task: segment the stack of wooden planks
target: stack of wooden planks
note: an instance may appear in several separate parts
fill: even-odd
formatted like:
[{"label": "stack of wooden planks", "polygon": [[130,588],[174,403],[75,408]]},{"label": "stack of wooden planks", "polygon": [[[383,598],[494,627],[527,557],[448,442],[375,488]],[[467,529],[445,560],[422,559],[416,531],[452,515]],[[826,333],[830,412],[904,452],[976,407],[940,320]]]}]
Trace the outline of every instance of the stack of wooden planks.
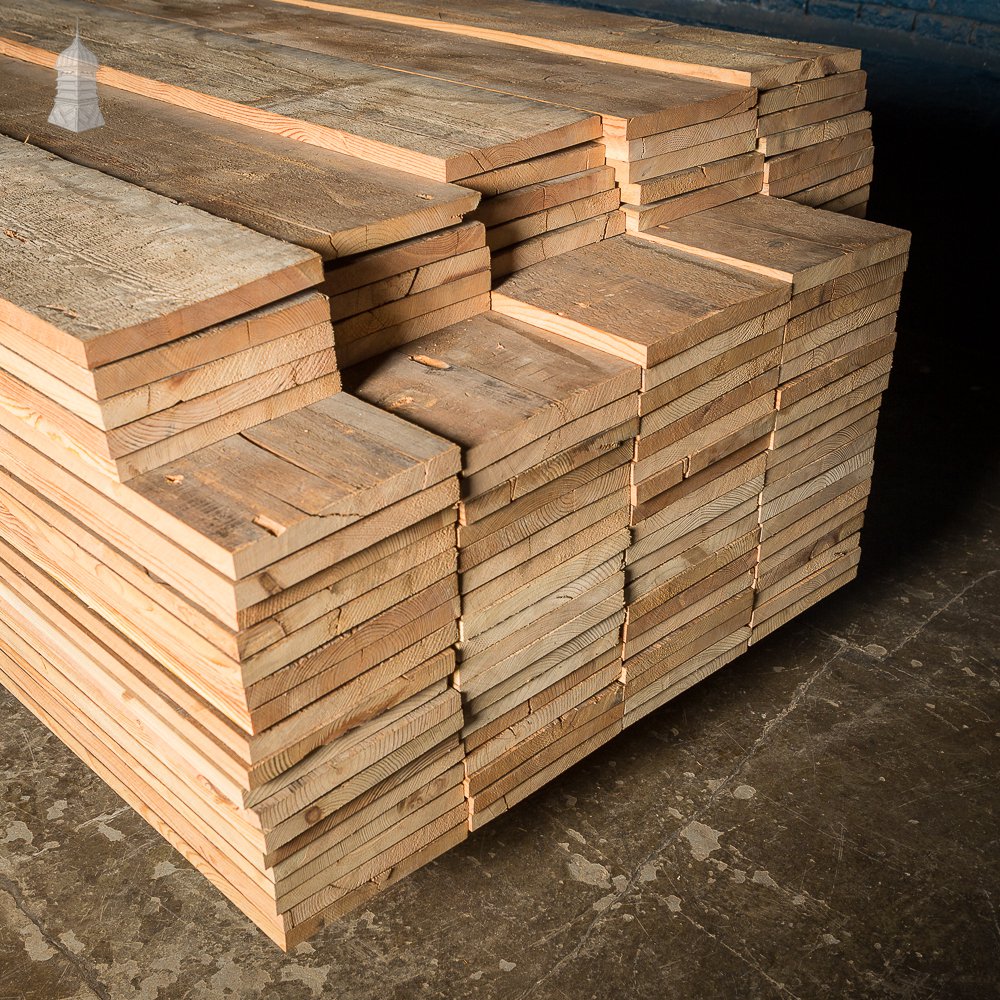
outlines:
[{"label": "stack of wooden planks", "polygon": [[[466,836],[459,695],[450,688],[459,615],[455,531],[459,460],[457,447],[341,392],[334,378],[322,399],[238,419],[237,432],[184,451],[126,482],[67,437],[65,399],[77,404],[92,389],[95,418],[119,413],[127,401],[173,400],[178,386],[193,393],[214,373],[239,367],[243,353],[285,355],[284,341],[303,314],[333,347],[323,296],[299,290],[323,276],[318,257],[9,139],[0,144],[4,176],[13,180],[0,197],[3,267],[0,445],[6,458],[0,481],[0,631],[4,682],[279,944],[287,946]],[[128,376],[139,390],[109,393]],[[260,307],[272,295],[291,297]]]},{"label": "stack of wooden planks", "polygon": [[[226,0],[209,8],[189,0],[172,5],[170,16],[190,24],[501,93],[598,114],[603,124],[603,140],[615,172],[603,170],[593,146],[577,149],[577,159],[555,154],[501,173],[463,181],[483,193],[484,202],[476,217],[485,222],[498,276],[566,249],[596,241],[585,234],[600,227],[593,220],[604,218],[617,207],[613,178],[617,173],[629,227],[639,228],[761,190],[761,158],[756,152],[756,94],[753,88],[577,59],[554,52],[539,53],[485,39],[465,37],[318,5],[305,7],[275,2],[248,10],[240,0]],[[160,6],[151,0],[105,0],[109,5],[155,14]]]},{"label": "stack of wooden planks", "polygon": [[774,422],[782,338],[788,314],[789,289],[781,281],[710,262],[633,237],[624,237],[562,257],[502,283],[493,297],[496,310],[637,362],[643,369],[639,430],[631,473],[631,541],[626,560],[627,617],[623,637],[626,726],[748,648],[759,535],[758,506],[764,484],[765,454]]},{"label": "stack of wooden planks", "polygon": [[344,373],[347,385],[360,397],[462,445],[462,497],[458,540],[463,629],[456,683],[464,703],[467,793],[473,830],[495,817],[622,730],[619,630],[623,620],[623,554],[628,542],[628,480],[638,409],[638,367],[513,320],[490,314],[462,323]]},{"label": "stack of wooden planks", "polygon": [[[348,0],[336,3],[319,0],[279,0],[288,7],[318,9],[444,34],[602,63],[609,67],[647,70],[720,83],[754,87],[759,91],[756,150],[763,156],[764,192],[836,211],[863,216],[872,175],[871,117],[865,110],[865,74],[860,70],[861,54],[855,49],[783,40],[598,11],[574,9],[570,17],[559,6],[523,0],[502,0],[485,6],[473,0],[456,0],[445,8],[425,0]],[[721,161],[706,147],[701,165],[712,163],[713,183],[726,183],[747,193],[748,180],[728,151]],[[717,151],[737,148],[731,123],[718,122],[704,135],[717,135]],[[628,185],[653,177],[654,158],[648,165],[617,168]],[[647,190],[677,193],[679,178],[649,183]],[[679,217],[681,203],[661,210],[660,222]],[[657,138],[656,147],[674,153],[669,137]],[[708,194],[685,203],[708,208]],[[623,203],[648,204],[630,201],[623,186]],[[661,161],[669,165],[681,162],[676,158]],[[643,159],[657,154],[641,152]],[[623,152],[631,147],[615,144]]]},{"label": "stack of wooden planks", "polygon": [[866,75],[860,68],[761,92],[758,104],[758,149],[765,155],[763,193],[808,205],[859,217],[865,216],[873,173],[874,151],[871,128],[871,114],[866,109]]},{"label": "stack of wooden planks", "polygon": [[[56,448],[121,482],[259,423],[328,396],[340,388],[331,324],[322,295],[299,293],[315,284],[322,273],[316,255],[231,226],[218,227],[197,212],[179,214],[164,198],[50,156],[38,149],[0,136],[0,163],[7,190],[17,194],[17,224],[9,227],[4,283],[6,297],[0,306],[0,407],[12,417],[31,413],[34,428]],[[134,266],[157,277],[140,295],[126,280],[110,291],[99,278],[105,273]],[[78,261],[93,256],[91,283],[81,285],[79,271],[53,269],[53,232],[62,237],[57,250]],[[132,227],[111,232],[111,250],[95,244],[94,235],[109,230],[103,201],[114,198]],[[190,249],[190,227],[204,231],[202,269],[195,273],[180,255]]]},{"label": "stack of wooden planks", "polygon": [[[192,4],[187,23],[114,7],[139,7],[154,15],[160,4],[94,4],[64,0],[16,0],[0,39],[0,53],[48,67],[64,41],[65,19],[77,15],[86,23],[88,43],[111,64],[100,71],[102,82],[118,89],[170,103],[439,181],[462,181],[469,188],[486,193],[483,209],[498,253],[495,267],[513,269],[557,251],[558,246],[577,246],[623,230],[624,222],[617,211],[619,197],[594,140],[601,135],[601,119],[593,113],[367,64],[327,53],[337,45],[308,45],[309,32],[252,31],[252,19],[243,36],[200,26],[214,21],[200,5]],[[514,193],[519,195],[488,210],[489,200]],[[185,67],[203,60],[205,70],[194,77]],[[540,209],[535,185],[543,184]],[[269,41],[271,35],[290,44]],[[423,333],[433,329],[425,319]]]},{"label": "stack of wooden planks", "polygon": [[761,638],[854,577],[860,555],[859,535],[871,481],[874,442],[881,396],[887,386],[895,338],[895,320],[909,248],[908,232],[760,196],[654,229],[646,236],[666,245],[788,282],[792,295],[781,355],[776,421],[768,453],[761,511],[762,542],[755,597],[752,642]]},{"label": "stack of wooden planks", "polygon": [[323,287],[330,300],[330,310],[337,332],[337,354],[343,366],[353,365],[454,323],[489,310],[491,280],[490,253],[485,241],[485,229],[479,222],[467,222],[334,262],[327,269]]},{"label": "stack of wooden planks", "polygon": [[[0,34],[0,451],[0,679],[277,942],[287,948],[463,839],[639,719],[854,577],[909,235],[861,220],[872,161],[858,52],[692,28],[519,0],[434,6],[423,0],[283,0],[156,3],[152,0],[9,0]],[[76,134],[49,125],[54,63],[77,19],[97,54],[106,127]]]}]

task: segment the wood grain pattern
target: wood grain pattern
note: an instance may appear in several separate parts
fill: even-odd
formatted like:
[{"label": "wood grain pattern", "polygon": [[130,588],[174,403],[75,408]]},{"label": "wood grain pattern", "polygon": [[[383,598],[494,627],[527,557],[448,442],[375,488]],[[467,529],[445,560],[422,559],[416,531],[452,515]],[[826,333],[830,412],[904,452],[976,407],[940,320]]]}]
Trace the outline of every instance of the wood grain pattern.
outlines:
[{"label": "wood grain pattern", "polygon": [[[0,242],[6,278],[0,320],[81,367],[93,368],[217,323],[316,284],[321,278],[318,255],[284,244],[86,168],[54,158],[33,147],[0,136],[0,164],[8,181],[0,198],[0,221],[5,232],[16,233]],[[135,298],[135,287],[143,288],[142,298]]]},{"label": "wood grain pattern", "polygon": [[50,69],[0,56],[0,131],[17,140],[25,141],[71,161],[102,171],[174,200],[310,250],[329,260],[388,245],[457,223],[479,201],[474,193],[371,163],[362,165],[354,158],[114,88],[102,88],[101,103],[114,128],[74,133],[47,124],[53,79]]}]

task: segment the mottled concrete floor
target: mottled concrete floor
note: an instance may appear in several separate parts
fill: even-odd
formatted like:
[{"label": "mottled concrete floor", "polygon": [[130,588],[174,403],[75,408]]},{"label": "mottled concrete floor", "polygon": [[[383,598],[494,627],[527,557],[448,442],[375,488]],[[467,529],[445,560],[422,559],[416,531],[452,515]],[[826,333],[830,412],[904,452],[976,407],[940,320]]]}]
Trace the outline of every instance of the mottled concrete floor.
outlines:
[{"label": "mottled concrete floor", "polygon": [[[878,123],[878,171],[872,216],[916,230],[893,381],[880,428],[876,475],[859,581],[771,637],[724,671],[638,724],[557,782],[355,915],[284,957],[14,700],[0,692],[0,1000],[180,1000],[481,998],[905,998],[967,1000],[1000,996],[1000,869],[997,766],[1000,761],[1000,468],[997,461],[996,373],[986,362],[996,318],[979,321],[975,280],[994,269],[989,257],[960,252],[988,186],[977,188],[978,150],[990,125],[975,117],[996,81],[989,73],[878,53],[869,61]],[[944,202],[935,191],[951,169],[963,177]],[[943,138],[916,154],[912,142],[932,134]]]}]

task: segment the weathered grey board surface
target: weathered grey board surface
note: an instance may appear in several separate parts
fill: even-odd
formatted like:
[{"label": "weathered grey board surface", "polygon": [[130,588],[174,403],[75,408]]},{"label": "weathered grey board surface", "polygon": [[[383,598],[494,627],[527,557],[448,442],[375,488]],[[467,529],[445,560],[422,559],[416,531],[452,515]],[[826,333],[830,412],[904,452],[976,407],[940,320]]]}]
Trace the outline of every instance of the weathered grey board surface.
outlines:
[{"label": "weathered grey board surface", "polygon": [[84,40],[103,63],[97,74],[99,82],[438,180],[453,180],[598,137],[602,126],[597,116],[307,52],[71,0],[13,0],[5,6],[0,53],[49,66],[69,41],[76,16],[81,18]]},{"label": "weathered grey board surface", "polygon": [[0,319],[87,369],[93,368],[228,319],[318,283],[323,278],[320,258],[313,252],[285,244],[87,168],[57,158],[31,146],[0,136],[0,263],[4,276]]},{"label": "weathered grey board surface", "polygon": [[71,160],[274,237],[312,250],[327,260],[371,250],[455,224],[479,202],[475,193],[339,154],[113,88],[101,87],[100,96],[104,116],[113,126],[74,133],[47,123],[55,80],[52,70],[0,55],[0,132]]}]

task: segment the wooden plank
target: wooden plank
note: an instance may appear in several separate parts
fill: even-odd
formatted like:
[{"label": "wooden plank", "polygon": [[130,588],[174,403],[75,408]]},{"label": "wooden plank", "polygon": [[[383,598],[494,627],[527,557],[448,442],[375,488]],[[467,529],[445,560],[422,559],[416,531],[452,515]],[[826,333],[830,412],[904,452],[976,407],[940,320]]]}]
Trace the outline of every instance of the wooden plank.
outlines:
[{"label": "wooden plank", "polygon": [[768,157],[804,148],[810,145],[822,142],[854,132],[870,129],[872,124],[871,112],[858,111],[843,116],[801,126],[766,136],[759,136],[757,149]]},{"label": "wooden plank", "polygon": [[727,138],[748,130],[754,132],[756,125],[756,116],[752,110],[734,112],[712,119],[631,140],[606,136],[600,140],[609,159],[620,161],[640,160],[705,144]]},{"label": "wooden plank", "polygon": [[861,69],[850,72],[842,72],[812,80],[766,90],[759,95],[758,102],[759,114],[765,115],[801,105],[830,99],[866,89],[866,74]]},{"label": "wooden plank", "polygon": [[845,156],[823,162],[799,173],[777,180],[765,181],[763,193],[776,197],[789,197],[798,192],[813,188],[859,171],[873,163],[874,157],[874,146],[869,146]]},{"label": "wooden plank", "polygon": [[711,647],[684,667],[683,676],[677,677],[667,673],[661,681],[644,689],[641,695],[626,704],[625,727],[633,724],[692,686],[730,663],[747,650],[750,638],[751,629],[740,629]]},{"label": "wooden plank", "polygon": [[450,5],[445,18],[438,7],[411,0],[393,0],[376,8],[367,0],[348,0],[339,4],[305,0],[282,0],[292,6],[336,12],[476,38],[619,65],[637,66],[667,73],[767,87],[859,68],[860,51],[687,27],[665,22],[594,11],[576,13],[570,23],[562,12],[547,9],[543,4],[508,1],[491,4],[487,12],[469,0]]},{"label": "wooden plank", "polygon": [[460,506],[460,525],[471,525],[526,495],[586,465],[596,458],[631,455],[634,437],[638,429],[638,420],[633,418],[627,422],[604,430],[578,444],[570,444],[568,448],[515,475],[492,488],[463,500]]},{"label": "wooden plank", "polygon": [[788,196],[789,200],[814,207],[822,204],[860,188],[871,184],[873,177],[873,167],[869,165],[834,179],[803,190],[795,192]]},{"label": "wooden plank", "polygon": [[819,101],[760,116],[758,120],[758,135],[762,138],[805,126],[832,121],[864,110],[867,96],[866,91],[862,90],[827,100]]},{"label": "wooden plank", "polygon": [[435,332],[488,312],[490,308],[490,295],[487,291],[382,329],[340,346],[338,350],[338,357],[342,365],[346,367],[359,365],[370,359],[418,340]]},{"label": "wooden plank", "polygon": [[797,174],[821,164],[862,150],[872,145],[872,134],[870,129],[866,129],[811,145],[802,149],[779,155],[768,157],[765,163],[765,185],[769,185]]},{"label": "wooden plank", "polygon": [[[440,181],[454,180],[598,137],[601,126],[597,116],[312,53],[104,7],[100,18],[93,18],[94,6],[74,0],[19,0],[7,9],[6,36],[0,40],[0,53],[51,68],[66,41],[59,24],[78,13],[86,26],[86,43],[106,62],[98,69],[98,82],[120,89]],[[198,90],[191,89],[191,64],[197,65]],[[327,94],[339,92],[341,101],[331,105]],[[442,119],[439,108],[449,107],[449,115]],[[14,39],[31,37],[32,45]]]},{"label": "wooden plank", "polygon": [[604,147],[597,142],[589,142],[464,178],[461,185],[481,193],[484,199],[505,194],[518,189],[604,166],[606,161]]},{"label": "wooden plank", "polygon": [[779,627],[855,579],[858,571],[856,565],[849,568],[840,575],[818,586],[812,587],[802,587],[801,594],[794,602],[765,620],[755,625],[751,631],[750,644],[760,641]]},{"label": "wooden plank", "polygon": [[326,269],[323,290],[332,297],[457,256],[485,248],[485,228],[477,222],[464,222],[458,225],[329,264]]},{"label": "wooden plank", "polygon": [[523,728],[534,731],[619,678],[621,671],[621,632],[625,611],[622,607],[614,615],[592,626],[525,668],[497,681],[492,687],[466,702],[467,723],[463,730],[463,737],[470,752],[524,719],[528,720]]},{"label": "wooden plank", "polygon": [[758,196],[717,208],[661,227],[646,236],[681,250],[791,283],[796,294],[874,264],[907,253],[910,235],[902,230],[828,213],[816,212],[781,199]]},{"label": "wooden plank", "polygon": [[756,146],[756,135],[752,128],[735,135],[639,159],[628,160],[608,159],[608,165],[614,168],[616,179],[619,183],[632,184],[654,179],[664,175],[734,157],[754,151]]},{"label": "wooden plank", "polygon": [[[224,0],[210,9],[198,4],[174,5],[170,15],[186,23],[365,64],[395,70],[599,115],[605,122],[635,134],[650,134],[718,117],[736,108],[752,107],[753,97],[749,89],[699,81],[683,76],[669,76],[635,67],[619,66],[612,71],[599,64],[550,52],[543,54],[486,40],[450,36],[437,31],[344,15],[334,11],[303,7],[293,11],[272,4],[265,21],[243,8],[237,0]],[[160,5],[150,0],[108,0],[108,4],[155,15],[160,13]]]},{"label": "wooden plank", "polygon": [[[632,366],[594,350],[570,350],[550,333],[489,313],[452,327],[347,373],[348,389],[368,401],[462,446],[463,475],[478,471],[572,421],[637,391],[640,373]],[[468,421],[468,393],[476,395],[479,420]],[[433,366],[420,359],[433,359]]]},{"label": "wooden plank", "polygon": [[703,166],[689,168],[634,184],[619,184],[623,205],[645,206],[718,185],[729,183],[753,174],[761,173],[764,163],[763,154],[752,152],[726,159],[718,160]]},{"label": "wooden plank", "polygon": [[625,232],[625,217],[621,212],[616,211],[609,214],[567,226],[546,234],[531,238],[494,254],[492,258],[492,268],[494,279],[506,276],[580,248],[595,244]]},{"label": "wooden plank", "polygon": [[628,235],[581,249],[502,282],[493,295],[493,309],[586,345],[611,352],[649,368],[700,342],[779,305],[790,296],[786,285],[708,263]]},{"label": "wooden plank", "polygon": [[[0,136],[0,165],[8,181],[0,207],[3,230],[18,234],[0,243],[6,280],[0,306],[0,320],[81,367],[93,368],[222,321],[301,290],[320,281],[319,257],[310,251],[295,248],[78,165],[53,158],[42,151]],[[139,301],[133,294],[136,280],[147,290]],[[58,267],[51,248],[59,247]]]},{"label": "wooden plank", "polygon": [[642,206],[624,206],[623,211],[626,218],[626,231],[637,234],[651,227],[757,194],[761,189],[764,175],[758,171],[729,181],[697,190],[662,201]]},{"label": "wooden plank", "polygon": [[489,269],[489,250],[484,248],[456,255],[391,276],[332,297],[330,301],[330,310],[334,323],[398,300],[411,293],[420,293],[439,286]]},{"label": "wooden plank", "polygon": [[639,692],[669,672],[678,672],[716,642],[747,626],[751,617],[753,598],[752,592],[743,592],[691,620],[664,639],[624,662],[625,693],[626,704]]},{"label": "wooden plank", "polygon": [[[525,714],[507,713],[496,720],[490,728],[481,727],[475,731],[475,736],[481,740],[467,755],[465,764],[469,775],[491,763],[565,713],[619,680],[621,672],[620,651],[613,632],[604,642],[606,648],[529,698],[523,703]],[[588,648],[582,652],[587,656],[592,651]]]},{"label": "wooden plank", "polygon": [[109,87],[101,89],[102,108],[115,128],[73,133],[47,123],[53,80],[48,68],[0,56],[0,132],[177,201],[243,225],[258,232],[309,249],[327,260],[360,253],[456,224],[479,201],[474,193],[371,163],[362,168],[356,158]]},{"label": "wooden plank", "polygon": [[487,234],[487,243],[491,251],[495,253],[520,242],[617,210],[620,204],[620,195],[616,189],[610,188],[594,195],[552,207],[490,228]]}]

